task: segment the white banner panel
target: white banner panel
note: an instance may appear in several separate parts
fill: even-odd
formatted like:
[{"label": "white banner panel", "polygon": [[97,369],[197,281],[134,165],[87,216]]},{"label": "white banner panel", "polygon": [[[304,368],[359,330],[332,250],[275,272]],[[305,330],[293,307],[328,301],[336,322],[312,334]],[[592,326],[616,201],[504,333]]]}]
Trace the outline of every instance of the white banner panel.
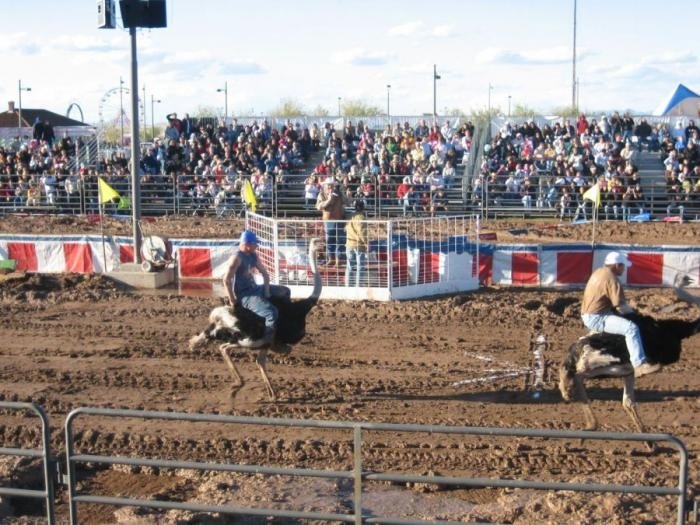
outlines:
[{"label": "white banner panel", "polygon": [[35,249],[37,260],[37,272],[44,273],[58,273],[66,271],[65,257],[63,247],[63,240],[58,240],[54,241],[37,241],[35,244]]}]

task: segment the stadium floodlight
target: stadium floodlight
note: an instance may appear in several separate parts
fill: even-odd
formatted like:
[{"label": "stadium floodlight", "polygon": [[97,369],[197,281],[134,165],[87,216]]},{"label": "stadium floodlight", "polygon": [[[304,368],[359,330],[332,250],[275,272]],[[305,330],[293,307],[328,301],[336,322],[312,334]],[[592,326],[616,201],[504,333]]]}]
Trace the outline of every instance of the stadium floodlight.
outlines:
[{"label": "stadium floodlight", "polygon": [[435,121],[437,118],[437,111],[436,92],[437,80],[441,80],[441,76],[437,74],[436,66],[434,63],[433,82],[433,116]]},{"label": "stadium floodlight", "polygon": [[21,78],[18,82],[18,120],[18,128],[22,128],[22,91],[27,91],[27,92],[31,91],[31,87],[24,87],[23,88]]},{"label": "stadium floodlight", "polygon": [[224,124],[225,125],[227,124],[228,112],[228,91],[227,82],[226,80],[223,88],[219,88],[218,87],[217,92],[223,92],[225,97]]},{"label": "stadium floodlight", "polygon": [[161,103],[161,99],[155,99],[153,95],[151,95],[151,114],[152,134],[152,138],[153,142],[155,139],[155,135],[154,116],[154,104],[157,103]]},{"label": "stadium floodlight", "polygon": [[391,85],[387,83],[387,119],[389,124],[391,124],[390,109],[390,95]]}]

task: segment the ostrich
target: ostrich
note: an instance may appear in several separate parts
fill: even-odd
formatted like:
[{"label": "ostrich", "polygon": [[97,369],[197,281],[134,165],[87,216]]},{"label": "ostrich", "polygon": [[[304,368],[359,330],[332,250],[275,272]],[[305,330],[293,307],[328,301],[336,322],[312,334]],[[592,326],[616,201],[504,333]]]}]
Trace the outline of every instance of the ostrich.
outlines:
[{"label": "ostrich", "polygon": [[322,282],[317,266],[317,239],[311,239],[309,247],[309,258],[314,280],[313,290],[308,298],[301,300],[286,300],[275,298],[269,299],[277,308],[279,313],[276,332],[272,343],[259,346],[255,342],[263,337],[264,327],[264,319],[237,305],[235,309],[226,306],[214,307],[209,316],[209,325],[200,333],[190,339],[189,344],[191,351],[214,339],[222,341],[219,350],[233,377],[234,383],[233,395],[243,384],[243,380],[231,358],[229,351],[239,348],[247,348],[257,352],[256,363],[261,373],[269,398],[273,401],[277,399],[276,393],[272,386],[266,371],[267,351],[271,350],[283,354],[288,354],[291,350],[291,345],[297,344],[305,336],[306,316],[316,304],[321,294]]},{"label": "ostrich", "polygon": [[[583,408],[587,431],[597,429],[598,423],[592,411],[584,384],[585,379],[595,378],[620,377],[624,382],[622,404],[639,432],[644,432],[644,428],[636,408],[634,393],[635,383],[634,369],[630,362],[624,336],[604,333],[591,333],[581,338],[571,345],[564,361],[560,367],[559,389],[565,401],[578,400]],[[649,360],[665,365],[677,362],[680,357],[682,341],[700,332],[700,318],[690,321],[673,319],[669,320],[658,320],[646,315],[633,314],[624,316],[636,323],[639,327],[646,355]],[[681,285],[687,284],[687,278],[677,279],[674,288],[678,297],[686,302],[700,306],[700,298],[694,296],[682,289]]]}]

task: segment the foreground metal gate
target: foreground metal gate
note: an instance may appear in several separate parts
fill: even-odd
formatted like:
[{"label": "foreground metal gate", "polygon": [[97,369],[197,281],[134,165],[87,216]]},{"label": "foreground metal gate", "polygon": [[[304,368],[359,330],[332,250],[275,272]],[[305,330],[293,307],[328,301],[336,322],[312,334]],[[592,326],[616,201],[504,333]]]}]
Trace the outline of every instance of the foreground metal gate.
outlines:
[{"label": "foreground metal gate", "polygon": [[0,495],[37,499],[43,499],[45,504],[47,521],[51,525],[55,524],[54,499],[54,489],[55,485],[54,472],[55,463],[51,456],[50,447],[50,432],[48,419],[43,409],[33,403],[21,402],[0,402],[0,410],[30,412],[37,416],[41,423],[41,433],[42,441],[41,448],[33,449],[6,447],[0,447],[0,455],[9,456],[19,456],[37,458],[41,458],[44,478],[44,490],[34,490],[12,487],[0,486]]},{"label": "foreground metal gate", "polygon": [[[269,516],[356,523],[417,524],[426,522],[393,516],[363,516],[362,511],[362,495],[364,484],[368,481],[408,482],[457,486],[526,488],[542,490],[643,494],[678,497],[677,524],[684,523],[686,511],[686,490],[688,471],[688,455],[684,443],[670,434],[651,434],[481,427],[455,427],[445,426],[263,418],[201,414],[89,408],[79,408],[69,414],[65,423],[67,476],[70,504],[71,523],[78,524],[78,503],[85,503],[165,509],[173,509],[241,515]],[[666,442],[679,452],[678,483],[675,487],[660,487],[641,485],[595,484],[480,478],[416,475],[364,471],[362,455],[363,432],[376,431],[486,436],[650,442]],[[90,416],[136,418],[153,420],[203,422],[265,426],[283,426],[345,430],[353,435],[353,468],[349,470],[321,470],[301,468],[285,468],[246,464],[228,464],[96,455],[75,453],[74,440],[74,423],[79,418]],[[83,463],[141,466],[258,474],[343,479],[352,480],[354,489],[353,504],[354,512],[349,514],[308,512],[267,508],[249,508],[180,502],[100,496],[79,493],[76,481],[76,466]]]}]

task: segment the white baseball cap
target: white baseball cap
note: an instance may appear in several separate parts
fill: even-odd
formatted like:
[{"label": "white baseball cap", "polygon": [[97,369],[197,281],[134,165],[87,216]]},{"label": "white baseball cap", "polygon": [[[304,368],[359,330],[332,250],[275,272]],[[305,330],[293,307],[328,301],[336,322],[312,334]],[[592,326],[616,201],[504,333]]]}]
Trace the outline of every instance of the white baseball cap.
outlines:
[{"label": "white baseball cap", "polygon": [[627,257],[622,254],[618,252],[613,251],[608,253],[605,258],[604,265],[611,265],[622,264],[628,268],[633,265],[632,264]]}]

